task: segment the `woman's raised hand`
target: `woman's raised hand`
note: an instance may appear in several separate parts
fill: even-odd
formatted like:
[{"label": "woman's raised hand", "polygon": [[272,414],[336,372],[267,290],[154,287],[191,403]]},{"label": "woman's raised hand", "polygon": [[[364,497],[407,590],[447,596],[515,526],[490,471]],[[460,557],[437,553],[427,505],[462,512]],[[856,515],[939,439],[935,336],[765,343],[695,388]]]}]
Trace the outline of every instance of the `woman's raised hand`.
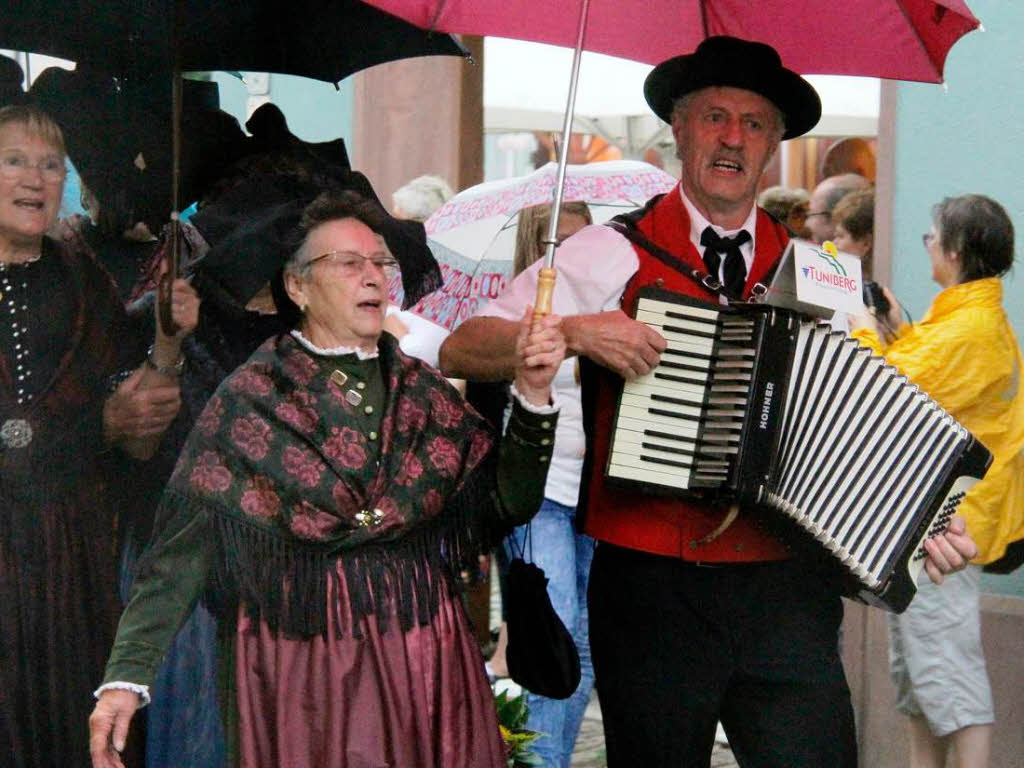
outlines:
[{"label": "woman's raised hand", "polygon": [[561,328],[561,316],[549,315],[533,319],[533,307],[527,307],[521,319],[516,344],[517,365],[515,371],[515,385],[520,394],[534,405],[546,405],[550,403],[550,385],[566,353],[565,338]]},{"label": "woman's raised hand", "polygon": [[[171,316],[178,329],[172,337],[179,341],[192,332],[198,326],[200,299],[198,294],[188,281],[182,278],[177,278],[172,285],[171,298]],[[158,335],[164,335],[160,323],[159,312],[157,312],[157,319]]]}]

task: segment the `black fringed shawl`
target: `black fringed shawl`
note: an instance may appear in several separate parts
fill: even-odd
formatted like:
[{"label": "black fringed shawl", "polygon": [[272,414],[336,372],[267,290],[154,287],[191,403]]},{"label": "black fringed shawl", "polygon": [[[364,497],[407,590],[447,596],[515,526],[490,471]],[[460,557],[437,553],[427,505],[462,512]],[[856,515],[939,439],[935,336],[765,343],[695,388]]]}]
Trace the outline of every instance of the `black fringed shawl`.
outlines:
[{"label": "black fringed shawl", "polygon": [[[218,388],[195,425],[163,497],[161,518],[171,521],[139,568],[159,552],[159,540],[166,540],[197,515],[205,516],[217,542],[205,599],[222,615],[230,616],[243,603],[250,615],[288,633],[306,636],[327,633],[329,610],[335,612],[336,626],[356,634],[359,618],[374,612],[383,624],[394,608],[404,629],[428,622],[436,612],[441,568],[463,569],[500,536],[492,461],[494,440],[486,424],[436,371],[402,353],[394,339],[385,333],[380,343],[380,363],[386,392],[377,450],[357,426],[359,422],[342,389],[331,380],[332,360],[308,352],[287,333],[270,339]],[[351,615],[342,616],[337,563],[343,568]]]}]

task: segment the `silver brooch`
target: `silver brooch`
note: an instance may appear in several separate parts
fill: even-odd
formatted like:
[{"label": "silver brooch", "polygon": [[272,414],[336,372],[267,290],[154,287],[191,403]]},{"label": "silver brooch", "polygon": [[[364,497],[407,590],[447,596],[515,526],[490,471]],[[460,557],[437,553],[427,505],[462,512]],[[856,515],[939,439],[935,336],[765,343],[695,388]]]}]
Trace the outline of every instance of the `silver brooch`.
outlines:
[{"label": "silver brooch", "polygon": [[29,423],[23,419],[10,419],[5,421],[0,429],[0,438],[6,448],[26,448],[30,443],[33,436],[33,431]]}]

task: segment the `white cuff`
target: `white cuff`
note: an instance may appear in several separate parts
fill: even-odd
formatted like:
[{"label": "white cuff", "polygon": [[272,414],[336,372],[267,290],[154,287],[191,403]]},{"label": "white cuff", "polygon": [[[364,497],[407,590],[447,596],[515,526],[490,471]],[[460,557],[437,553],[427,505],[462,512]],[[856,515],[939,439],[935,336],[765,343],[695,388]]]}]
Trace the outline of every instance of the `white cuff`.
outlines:
[{"label": "white cuff", "polygon": [[151,700],[148,686],[119,681],[114,681],[102,685],[93,693],[97,699],[104,692],[108,690],[127,690],[136,693],[141,699],[141,707],[148,705]]},{"label": "white cuff", "polygon": [[519,392],[513,382],[510,386],[512,396],[515,397],[522,407],[529,412],[540,415],[548,415],[556,413],[560,410],[561,405],[555,388],[551,386],[551,405],[538,406],[531,403]]}]

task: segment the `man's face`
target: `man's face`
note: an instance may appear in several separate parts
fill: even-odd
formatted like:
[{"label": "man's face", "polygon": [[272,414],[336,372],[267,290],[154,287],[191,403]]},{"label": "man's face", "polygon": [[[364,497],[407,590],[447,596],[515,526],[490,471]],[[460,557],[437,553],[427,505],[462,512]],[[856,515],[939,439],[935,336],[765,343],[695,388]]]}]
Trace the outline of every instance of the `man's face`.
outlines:
[{"label": "man's face", "polygon": [[832,189],[831,183],[827,180],[819,184],[812,194],[806,221],[807,226],[810,232],[810,236],[813,241],[820,244],[827,240],[831,240],[834,236],[835,227],[831,217],[831,211],[826,209],[826,201]]},{"label": "man's face", "polygon": [[786,218],[785,223],[790,230],[799,238],[807,239],[811,236],[808,224],[807,216],[809,208],[809,203],[798,203],[791,208],[789,213]]},{"label": "man's face", "polygon": [[731,87],[710,87],[695,92],[684,110],[674,118],[672,128],[682,165],[682,183],[685,194],[711,222],[729,228],[741,226],[753,205],[761,175],[778,147],[781,133],[776,121],[777,110],[770,101],[753,92]]}]

